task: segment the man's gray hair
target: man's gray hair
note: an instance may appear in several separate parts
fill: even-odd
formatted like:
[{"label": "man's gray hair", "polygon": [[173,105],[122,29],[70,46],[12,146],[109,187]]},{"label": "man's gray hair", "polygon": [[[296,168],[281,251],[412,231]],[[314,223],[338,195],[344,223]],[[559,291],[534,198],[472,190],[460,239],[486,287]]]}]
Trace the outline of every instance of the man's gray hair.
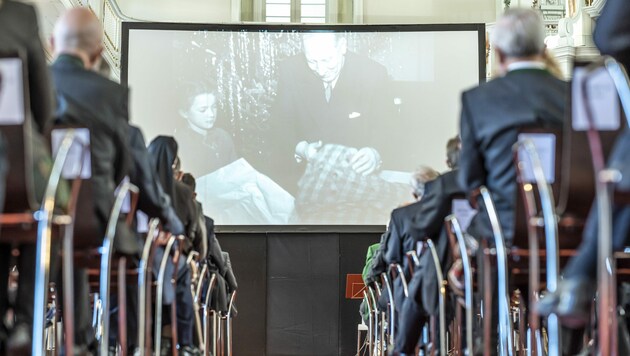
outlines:
[{"label": "man's gray hair", "polygon": [[416,169],[412,176],[410,183],[412,187],[414,193],[417,199],[419,199],[424,195],[426,183],[427,183],[435,179],[439,176],[438,172],[431,168],[426,166],[421,166]]},{"label": "man's gray hair", "polygon": [[507,57],[512,58],[519,58],[542,54],[544,50],[545,29],[539,12],[530,9],[518,8],[508,10],[498,20],[490,36],[491,44]]}]

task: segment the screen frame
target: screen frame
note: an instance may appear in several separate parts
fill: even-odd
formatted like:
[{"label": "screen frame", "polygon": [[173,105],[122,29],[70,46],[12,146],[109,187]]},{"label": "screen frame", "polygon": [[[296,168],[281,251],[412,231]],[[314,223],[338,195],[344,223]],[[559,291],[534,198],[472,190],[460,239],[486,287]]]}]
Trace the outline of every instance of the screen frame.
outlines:
[{"label": "screen frame", "polygon": [[[131,22],[127,21],[122,23],[121,55],[120,60],[121,65],[120,78],[121,85],[128,86],[129,39],[131,31],[136,30],[175,31],[254,32],[264,31],[269,32],[462,32],[477,32],[479,84],[486,82],[486,61],[487,57],[486,40],[486,25],[482,23],[438,24],[294,24],[244,23],[180,23],[158,22]],[[215,231],[219,233],[272,233],[277,232],[316,233],[337,233],[341,232],[356,233],[372,233],[385,231],[385,225],[226,225],[216,224]]]}]

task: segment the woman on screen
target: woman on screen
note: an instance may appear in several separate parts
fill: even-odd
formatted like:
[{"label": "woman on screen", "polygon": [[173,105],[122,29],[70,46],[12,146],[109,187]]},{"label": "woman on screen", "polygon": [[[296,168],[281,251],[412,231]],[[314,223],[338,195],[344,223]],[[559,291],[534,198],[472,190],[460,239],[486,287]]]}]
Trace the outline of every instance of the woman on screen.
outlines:
[{"label": "woman on screen", "polygon": [[218,102],[218,97],[215,84],[207,81],[187,82],[180,91],[181,95],[178,110],[182,122],[180,128],[175,131],[175,137],[180,146],[180,155],[186,164],[186,170],[198,177],[211,173],[224,166],[234,161],[238,158],[231,135],[223,129],[216,126]]}]

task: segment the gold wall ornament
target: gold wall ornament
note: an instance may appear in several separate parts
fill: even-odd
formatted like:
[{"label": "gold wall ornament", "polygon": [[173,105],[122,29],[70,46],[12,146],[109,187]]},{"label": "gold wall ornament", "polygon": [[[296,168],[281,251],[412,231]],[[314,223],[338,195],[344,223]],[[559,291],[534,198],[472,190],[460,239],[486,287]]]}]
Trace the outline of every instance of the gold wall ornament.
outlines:
[{"label": "gold wall ornament", "polygon": [[[568,14],[570,18],[574,17],[576,14],[576,0],[568,0]],[[590,0],[586,0],[584,1],[588,1]]]}]

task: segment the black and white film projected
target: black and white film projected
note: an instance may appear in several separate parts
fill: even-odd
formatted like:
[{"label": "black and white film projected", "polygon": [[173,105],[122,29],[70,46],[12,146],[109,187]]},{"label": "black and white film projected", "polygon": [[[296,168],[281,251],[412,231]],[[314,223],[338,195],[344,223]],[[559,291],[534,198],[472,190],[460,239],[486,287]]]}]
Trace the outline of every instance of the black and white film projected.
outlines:
[{"label": "black and white film projected", "polygon": [[131,88],[132,121],[143,129],[148,140],[159,134],[173,135],[178,142],[183,170],[191,172],[197,179],[197,193],[206,213],[221,225],[318,224],[383,225],[393,208],[410,200],[409,173],[422,164],[445,170],[445,144],[457,131],[460,91],[479,83],[480,76],[478,31],[475,27],[456,31],[429,31],[421,28],[392,31],[392,27],[358,27],[356,31],[303,31],[309,27],[264,30],[259,26],[239,31],[203,30],[185,31],[167,27],[158,29],[130,29],[127,68],[128,84]]}]

